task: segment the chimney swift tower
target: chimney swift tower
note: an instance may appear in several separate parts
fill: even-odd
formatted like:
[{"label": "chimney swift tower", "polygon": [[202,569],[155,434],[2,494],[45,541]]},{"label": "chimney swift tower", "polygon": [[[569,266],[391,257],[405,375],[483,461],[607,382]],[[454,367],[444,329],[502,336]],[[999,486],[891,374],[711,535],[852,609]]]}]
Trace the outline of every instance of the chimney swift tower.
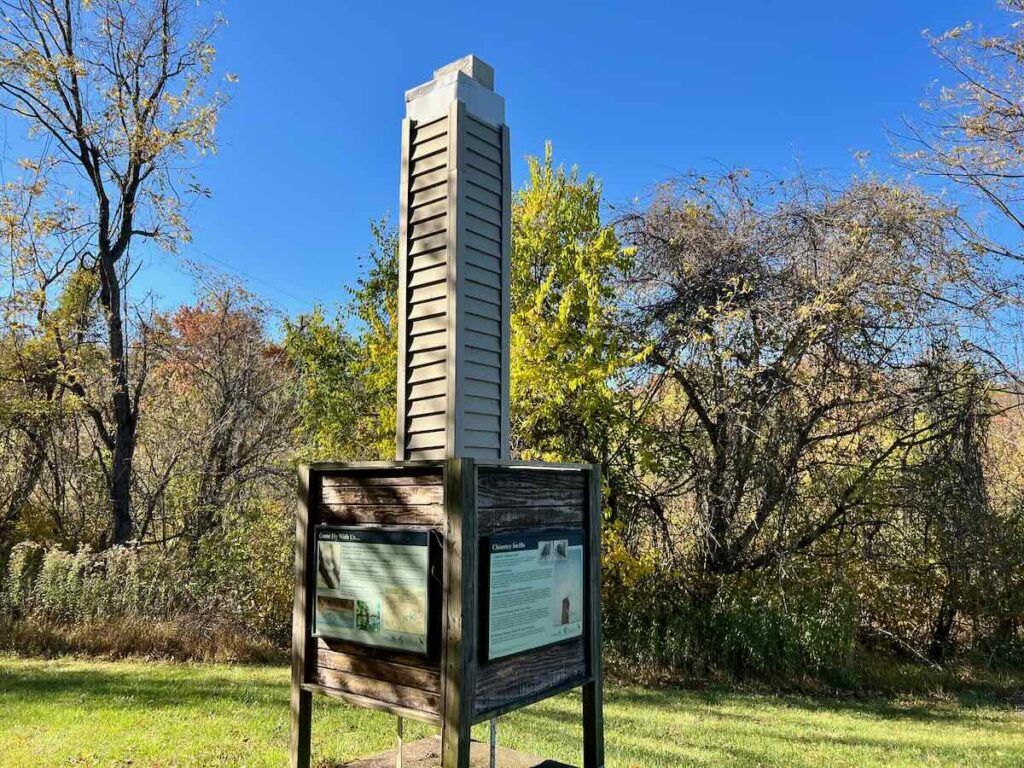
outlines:
[{"label": "chimney swift tower", "polygon": [[[604,768],[601,644],[601,467],[509,460],[510,159],[503,99],[493,91],[493,69],[472,55],[436,70],[431,81],[405,93],[400,187],[398,406],[395,461],[308,464],[300,468],[293,614],[291,767],[310,768],[313,694],[396,715],[397,750],[348,765],[352,768],[376,768],[387,763],[414,768],[468,768],[482,764],[487,747],[470,739],[474,724],[491,723],[490,765],[569,767],[503,749],[496,742],[500,716],[575,688],[582,690],[582,768]],[[408,718],[434,725],[440,735],[405,746],[403,724]]]},{"label": "chimney swift tower", "polygon": [[396,453],[397,460],[460,458],[509,459],[509,331],[510,193],[509,130],[504,118],[504,99],[494,91],[494,69],[471,54],[435,71],[432,80],[406,93],[406,117],[403,122],[400,191],[398,395]]}]

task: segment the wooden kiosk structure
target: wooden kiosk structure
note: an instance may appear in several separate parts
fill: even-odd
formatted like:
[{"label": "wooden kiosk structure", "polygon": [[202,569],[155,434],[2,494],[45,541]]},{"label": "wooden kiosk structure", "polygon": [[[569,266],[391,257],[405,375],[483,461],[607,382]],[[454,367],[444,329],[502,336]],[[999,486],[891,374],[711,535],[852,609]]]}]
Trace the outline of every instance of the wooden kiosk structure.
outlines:
[{"label": "wooden kiosk structure", "polygon": [[[492,721],[498,716],[576,687],[583,687],[584,768],[604,767],[600,634],[600,471],[596,466],[511,462],[508,439],[510,182],[509,141],[502,98],[493,91],[493,70],[473,55],[435,71],[432,81],[408,92],[402,137],[397,461],[307,465],[300,469],[293,640],[291,765],[295,768],[310,766],[311,711],[314,692],[397,715],[421,721],[440,727],[440,766],[469,768],[472,724]],[[354,562],[364,577],[393,585],[366,601],[340,583],[351,577]]]}]

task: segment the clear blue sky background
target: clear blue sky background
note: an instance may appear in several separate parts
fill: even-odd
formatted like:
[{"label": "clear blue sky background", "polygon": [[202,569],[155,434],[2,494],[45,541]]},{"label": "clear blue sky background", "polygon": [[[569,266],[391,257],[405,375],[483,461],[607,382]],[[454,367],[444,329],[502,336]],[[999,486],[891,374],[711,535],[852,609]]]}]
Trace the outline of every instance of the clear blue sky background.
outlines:
[{"label": "clear blue sky background", "polygon": [[[215,195],[197,205],[193,218],[194,242],[182,255],[247,279],[250,287],[291,314],[338,302],[356,274],[357,256],[369,243],[368,221],[397,208],[400,123],[405,90],[429,79],[434,68],[472,51],[496,68],[496,89],[506,97],[517,186],[523,181],[526,155],[541,153],[545,139],[553,140],[556,159],[601,177],[610,203],[626,201],[679,170],[725,163],[785,174],[800,165],[843,175],[858,171],[852,152],[868,149],[874,170],[892,172],[885,129],[914,114],[929,85],[942,72],[921,36],[922,29],[942,30],[970,18],[990,23],[999,19],[994,0],[861,0],[849,4],[816,0],[705,2],[629,2],[576,4],[564,2],[448,3],[227,0],[223,7],[229,23],[218,44],[221,67],[241,77],[219,130],[221,153],[205,162],[200,176]],[[190,299],[191,283],[173,258],[153,253],[139,278],[169,305]]]}]

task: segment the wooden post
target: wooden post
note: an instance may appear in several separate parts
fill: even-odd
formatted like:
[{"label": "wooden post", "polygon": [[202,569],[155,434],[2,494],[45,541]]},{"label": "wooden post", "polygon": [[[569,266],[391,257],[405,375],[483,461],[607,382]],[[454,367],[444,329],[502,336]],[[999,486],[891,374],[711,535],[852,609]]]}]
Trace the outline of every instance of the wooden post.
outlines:
[{"label": "wooden post", "polygon": [[584,768],[604,768],[603,683],[603,674],[601,656],[601,470],[599,465],[593,465],[588,472],[589,491],[586,521],[588,559],[587,563],[586,584],[585,638],[589,679],[584,685],[582,694],[584,735]]},{"label": "wooden post", "polygon": [[308,626],[307,591],[309,568],[311,557],[310,547],[312,539],[308,534],[309,523],[310,469],[306,465],[299,467],[299,488],[300,502],[296,508],[295,592],[293,608],[292,664],[291,687],[290,762],[291,768],[309,768],[311,760],[311,734],[312,694],[302,688],[306,676]]},{"label": "wooden post", "polygon": [[477,566],[478,560],[475,463],[473,459],[456,458],[445,461],[445,499],[447,523],[445,542],[444,603],[445,640],[442,663],[442,768],[470,768],[471,731],[477,660]]}]

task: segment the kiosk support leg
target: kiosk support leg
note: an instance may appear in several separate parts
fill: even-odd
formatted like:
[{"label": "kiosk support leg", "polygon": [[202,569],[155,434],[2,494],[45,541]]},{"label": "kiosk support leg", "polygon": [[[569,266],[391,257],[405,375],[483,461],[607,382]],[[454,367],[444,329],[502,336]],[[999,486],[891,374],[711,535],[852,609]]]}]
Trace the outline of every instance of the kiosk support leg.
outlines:
[{"label": "kiosk support leg", "polygon": [[306,676],[308,646],[307,579],[311,560],[310,539],[308,535],[310,476],[310,469],[304,465],[300,470],[299,479],[300,485],[299,489],[300,503],[296,516],[295,587],[293,610],[290,746],[290,768],[309,768],[311,760],[311,738],[312,694],[302,688]]},{"label": "kiosk support leg", "polygon": [[586,592],[587,598],[586,616],[588,645],[586,649],[589,665],[590,679],[582,689],[584,738],[583,743],[584,768],[604,768],[603,677],[601,646],[601,609],[600,605],[601,585],[600,553],[601,543],[601,469],[599,465],[593,465],[588,473],[589,487],[589,498],[586,522],[589,541],[588,551],[596,554],[589,559]]},{"label": "kiosk support leg", "polygon": [[404,729],[404,720],[401,716],[397,716],[397,741],[396,764],[396,768],[403,768]]},{"label": "kiosk support leg", "polygon": [[444,603],[445,644],[442,661],[442,768],[469,768],[476,664],[477,610],[476,576],[477,570],[477,533],[475,499],[475,463],[473,459],[458,458],[445,460],[445,502],[447,518],[445,544]]},{"label": "kiosk support leg", "polygon": [[496,768],[497,764],[497,733],[498,723],[497,718],[490,719],[490,748],[489,752],[490,756],[490,768]]}]

